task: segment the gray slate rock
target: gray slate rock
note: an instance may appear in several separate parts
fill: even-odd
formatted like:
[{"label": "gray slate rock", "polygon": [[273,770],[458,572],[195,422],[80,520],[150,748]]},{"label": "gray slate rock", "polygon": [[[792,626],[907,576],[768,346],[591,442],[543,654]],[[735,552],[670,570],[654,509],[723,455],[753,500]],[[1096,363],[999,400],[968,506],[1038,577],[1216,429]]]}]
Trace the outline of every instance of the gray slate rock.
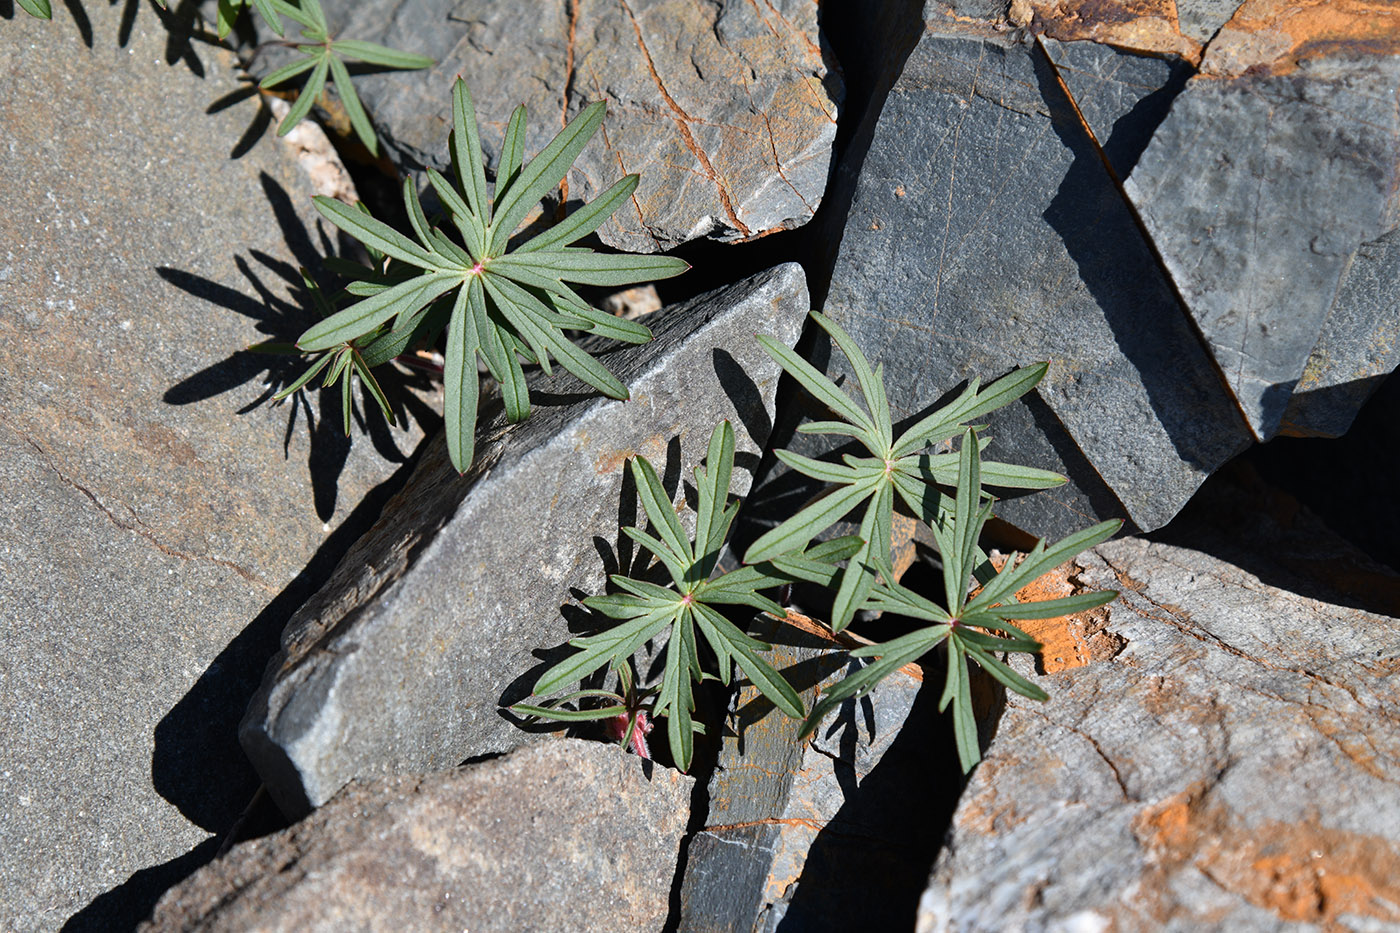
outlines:
[{"label": "gray slate rock", "polygon": [[[481,0],[360,0],[324,4],[337,34],[428,55],[439,61],[433,69],[362,76],[355,84],[393,160],[406,169],[447,168],[452,81],[464,75],[475,99],[488,163],[494,167],[508,117],[521,102],[529,109],[526,153],[534,154],[587,102],[606,99],[609,109],[603,129],[578,160],[568,179],[570,199],[594,197],[628,172],[642,174],[635,196],[598,233],[606,244],[633,252],[661,252],[693,239],[740,240],[805,224],[820,204],[827,181],[843,88],[822,47],[817,6],[807,0],[700,2],[696,0],[554,0],[531,4],[525,17],[517,5]],[[270,70],[278,59],[269,58],[257,67]]]},{"label": "gray slate rock", "polygon": [[1041,45],[1089,131],[1099,145],[1116,180],[1127,178],[1194,69],[1184,60],[1170,56],[1141,55],[1096,42],[1086,41],[1062,42],[1042,36]]},{"label": "gray slate rock", "polygon": [[991,419],[994,457],[1067,472],[1070,486],[1002,504],[1006,518],[1036,534],[1062,534],[1082,526],[1087,516],[1125,515],[1143,529],[1168,522],[1210,472],[1249,443],[1248,433],[1128,208],[1039,48],[1016,35],[932,24],[916,46],[870,134],[823,310],[850,332],[872,360],[883,361],[896,419],[911,417],[973,374],[989,380],[1017,366],[1048,359],[1051,370],[1032,398]]},{"label": "gray slate rock", "polygon": [[[1237,489],[1224,489],[1163,540],[1127,539],[1111,542],[1080,558],[1082,585],[1123,590],[1109,610],[1108,629],[1127,645],[1115,658],[1046,676],[1021,668],[1051,694],[1044,705],[1011,696],[984,761],[972,776],[921,904],[918,930],[997,931],[1013,929],[1158,931],[1400,930],[1400,714],[1400,578],[1376,567],[1296,507],[1256,502]],[[1280,529],[1269,514],[1296,515],[1292,529]]]},{"label": "gray slate rock", "polygon": [[[730,715],[736,734],[727,734],[709,788],[709,809],[704,828],[691,838],[680,898],[681,931],[775,930],[789,927],[806,930],[892,929],[907,925],[938,839],[933,814],[940,791],[955,794],[961,779],[948,765],[950,748],[940,748],[928,736],[935,714],[931,697],[919,698],[922,673],[914,665],[887,678],[863,700],[851,702],[828,718],[809,742],[798,739],[799,723],[776,710],[751,686],[737,692]],[[830,639],[763,616],[748,631],[775,646],[771,661],[802,689],[808,709],[821,688],[837,682],[852,662]]]},{"label": "gray slate rock", "polygon": [[1241,0],[1175,0],[1176,10],[1180,30],[1183,35],[1202,43],[1207,43],[1232,16],[1241,5]]},{"label": "gray slate rock", "polygon": [[[1280,74],[1241,56],[1242,42],[1208,50],[1201,76],[1190,80],[1124,186],[1256,435],[1262,441],[1279,432],[1341,434],[1356,408],[1313,403],[1288,408],[1295,391],[1327,393],[1332,385],[1368,378],[1393,368],[1400,311],[1393,299],[1400,277],[1389,235],[1400,220],[1400,121],[1392,96],[1400,77],[1400,61],[1389,55],[1320,57],[1304,61]],[[1236,75],[1236,65],[1253,69]]]},{"label": "gray slate rock", "polygon": [[686,822],[693,779],[668,769],[654,768],[608,744],[561,738],[504,757],[441,774],[399,776],[351,784],[308,819],[273,836],[240,845],[166,894],[142,931],[385,931],[656,930],[665,922],[672,876]]},{"label": "gray slate rock", "polygon": [[606,363],[632,390],[628,403],[561,393],[579,389],[559,381],[536,385],[557,403],[508,429],[498,408],[479,427],[476,463],[464,479],[450,468],[441,437],[432,443],[403,491],[386,507],[384,519],[348,553],[328,584],[295,615],[241,727],[242,744],[284,812],[299,814],[326,801],[351,778],[448,768],[470,757],[508,750],[539,737],[516,727],[498,707],[525,699],[542,668],[537,651],[548,648],[552,659],[573,634],[559,612],[575,592],[601,593],[606,573],[628,564],[634,551],[618,526],[636,521],[635,491],[624,480],[626,458],[642,454],[663,470],[669,488],[704,455],[710,432],[721,417],[730,419],[736,430],[738,492],[744,492],[771,425],[770,409],[779,371],[752,336],[761,331],[793,343],[809,306],[801,267],[790,263],[647,317],[657,339],[607,355]]},{"label": "gray slate rock", "polygon": [[[52,930],[108,889],[125,888],[82,912],[87,928],[120,929],[140,919],[123,913],[150,890],[154,867],[187,864],[192,849],[229,827],[258,785],[235,741],[236,720],[292,606],[280,599],[318,553],[335,553],[343,519],[396,468],[364,438],[338,438],[339,405],[258,406],[269,361],[285,376],[296,364],[239,352],[272,334],[288,340],[312,321],[291,288],[297,264],[317,261],[311,185],[294,158],[271,134],[256,134],[240,160],[228,155],[257,118],[254,100],[208,114],[211,103],[242,88],[233,57],[168,30],[153,8],[84,4],[82,18],[57,4],[53,23],[17,11],[0,30],[0,389],[0,696],[0,878],[0,929]],[[404,459],[422,434],[416,427],[407,434],[379,436],[389,454]],[[318,430],[307,431],[306,411],[316,414]]]}]

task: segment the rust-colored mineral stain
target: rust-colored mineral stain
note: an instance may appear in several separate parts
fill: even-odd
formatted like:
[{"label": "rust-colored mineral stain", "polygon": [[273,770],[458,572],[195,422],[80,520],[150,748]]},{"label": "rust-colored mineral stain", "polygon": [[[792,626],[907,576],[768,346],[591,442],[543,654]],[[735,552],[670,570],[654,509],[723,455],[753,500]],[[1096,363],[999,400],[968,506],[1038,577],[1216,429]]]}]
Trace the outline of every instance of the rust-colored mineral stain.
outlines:
[{"label": "rust-colored mineral stain", "polygon": [[1292,72],[1304,60],[1335,55],[1386,56],[1400,54],[1400,4],[1394,0],[1247,0],[1208,46],[1201,73],[1218,77],[1235,77],[1246,73],[1282,75]]},{"label": "rust-colored mineral stain", "polygon": [[1181,34],[1175,0],[1030,0],[1034,15],[1032,27],[1036,32],[1061,41],[1091,40],[1135,52],[1178,55],[1194,64],[1200,62],[1201,44]]},{"label": "rust-colored mineral stain", "polygon": [[1134,831],[1151,856],[1154,874],[1166,875],[1188,864],[1207,875],[1214,883],[1287,921],[1333,924],[1343,915],[1364,916],[1391,922],[1400,921],[1400,854],[1389,839],[1326,827],[1313,818],[1294,823],[1268,821],[1248,826],[1223,804],[1210,797],[1208,785],[1200,781],[1180,793],[1144,809],[1134,821]]},{"label": "rust-colored mineral stain", "polygon": [[[1110,607],[1104,606],[1080,613],[1040,620],[1012,620],[1012,622],[1044,646],[1037,655],[1038,664],[1043,673],[1052,674],[1114,657],[1127,643],[1122,637],[1109,631]],[[1084,591],[1077,578],[1084,568],[1070,561],[1048,572],[1018,591],[1017,597],[1020,602],[1046,601],[1079,594]],[[993,563],[999,571],[1004,564],[1004,558],[993,557]]]}]

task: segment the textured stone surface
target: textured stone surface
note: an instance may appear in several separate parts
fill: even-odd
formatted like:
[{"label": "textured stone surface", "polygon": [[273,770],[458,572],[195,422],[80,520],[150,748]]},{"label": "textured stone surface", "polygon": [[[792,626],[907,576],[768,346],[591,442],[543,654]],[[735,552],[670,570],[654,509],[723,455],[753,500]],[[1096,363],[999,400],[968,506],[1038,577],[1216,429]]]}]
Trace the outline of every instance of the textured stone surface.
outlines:
[{"label": "textured stone surface", "polygon": [[729,417],[737,434],[736,491],[743,493],[767,433],[778,369],[752,337],[759,330],[794,342],[809,304],[801,268],[789,263],[730,287],[647,317],[657,339],[604,357],[633,394],[627,403],[576,394],[576,382],[537,385],[557,403],[508,430],[498,410],[482,417],[476,464],[464,479],[449,468],[442,440],[434,440],[404,491],[386,508],[385,519],[348,554],[327,586],[297,613],[241,728],[242,743],[282,808],[294,814],[324,802],[351,778],[450,767],[469,757],[510,749],[533,738],[502,715],[498,705],[523,700],[542,668],[537,650],[549,648],[551,658],[572,635],[559,609],[577,592],[600,592],[605,576],[634,552],[617,528],[636,519],[635,493],[623,481],[626,458],[645,454],[664,474],[669,488],[702,457],[716,421]]},{"label": "textured stone surface", "polygon": [[1199,60],[1200,43],[1182,32],[1176,0],[1030,0],[1027,4],[1035,14],[1030,26],[1037,32],[1058,40],[1088,40],[1143,53],[1180,56],[1193,61]]},{"label": "textured stone surface", "polygon": [[[1328,403],[1332,392],[1366,395],[1344,387],[1392,368],[1400,310],[1393,299],[1400,281],[1391,238],[1400,216],[1400,122],[1395,99],[1400,63],[1393,53],[1400,40],[1400,26],[1382,12],[1346,19],[1355,3],[1293,5],[1246,3],[1208,48],[1201,70],[1180,95],[1124,186],[1257,437],[1265,440],[1278,432],[1338,434],[1346,429],[1357,406],[1348,397]],[[1289,409],[1295,390],[1319,396]],[[1391,33],[1379,39],[1371,35],[1389,20]]]},{"label": "textured stone surface", "polygon": [[657,930],[665,921],[671,880],[687,817],[692,778],[667,769],[652,767],[608,744],[561,738],[504,757],[441,774],[399,776],[351,784],[311,817],[279,834],[239,846],[164,896],[144,931],[382,931]]},{"label": "textured stone surface", "polygon": [[1176,5],[1179,27],[1182,34],[1200,43],[1207,43],[1232,16],[1240,5],[1240,0],[1176,0]]},{"label": "textured stone surface", "polygon": [[[310,322],[290,288],[297,264],[316,261],[309,183],[290,153],[269,135],[254,133],[249,152],[233,161],[228,152],[255,121],[257,104],[247,101],[208,115],[211,102],[240,88],[231,57],[168,32],[153,8],[85,4],[82,18],[58,5],[51,23],[18,12],[0,26],[0,388],[0,725],[0,929],[54,929],[87,904],[77,929],[120,929],[148,910],[162,878],[213,852],[195,848],[229,827],[258,784],[237,746],[234,726],[291,607],[281,597],[316,556],[344,546],[335,532],[352,507],[395,469],[365,438],[338,439],[339,406],[257,406],[268,361],[238,352],[273,333],[287,339]],[[418,436],[383,433],[384,451],[410,451]],[[301,414],[314,408],[319,428],[310,433]]]},{"label": "textured stone surface", "polygon": [[375,0],[324,4],[333,26],[342,34],[428,55],[439,61],[431,70],[361,77],[356,85],[394,160],[409,168],[447,167],[447,133],[451,126],[451,83],[459,73],[467,80],[476,101],[488,163],[494,166],[507,119],[519,103],[529,107],[526,153],[536,153],[584,104],[602,98],[610,107],[603,129],[579,159],[568,179],[569,198],[591,198],[628,172],[639,172],[642,180],[633,198],[599,231],[604,243],[631,251],[655,252],[702,236],[733,241],[802,225],[818,207],[826,185],[842,89],[822,50],[817,5],[807,0],[722,0],[552,0],[531,5],[528,17],[515,5],[481,0]]},{"label": "textured stone surface", "polygon": [[1120,180],[1129,176],[1156,129],[1165,118],[1172,101],[1195,70],[1181,58],[1139,55],[1096,42],[1061,42],[1043,37],[1040,42],[1088,131],[1097,142],[1114,176]]},{"label": "textured stone surface", "polygon": [[1044,705],[1011,696],[985,760],[974,774],[920,907],[919,930],[1395,930],[1400,926],[1400,797],[1395,778],[1400,761],[1400,580],[1339,541],[1294,503],[1261,501],[1240,488],[1221,486],[1157,541],[1124,538],[1081,557],[1083,586],[1120,588],[1123,596],[1108,607],[1107,629],[1127,645],[1112,659],[1036,677],[1052,696]]},{"label": "textured stone surface", "polygon": [[988,380],[1020,365],[1048,358],[1051,370],[1032,398],[991,419],[994,456],[1067,472],[1071,486],[1003,504],[1005,517],[1035,533],[1065,534],[1094,514],[1125,514],[1141,528],[1156,528],[1171,518],[1209,472],[1249,442],[1243,423],[1097,151],[1037,45],[1018,42],[1014,34],[952,35],[932,23],[904,68],[872,130],[824,307],[885,370],[896,419],[912,416],[974,373]]},{"label": "textured stone surface", "polygon": [[[737,693],[731,718],[737,734],[727,735],[709,790],[710,807],[704,826],[690,841],[680,903],[682,931],[775,930],[781,922],[811,930],[894,929],[908,925],[919,886],[936,843],[919,832],[927,815],[917,803],[891,807],[893,801],[921,793],[934,800],[941,779],[949,779],[954,793],[958,778],[938,765],[947,758],[927,734],[932,712],[928,696],[913,713],[923,678],[919,667],[911,665],[882,682],[866,699],[849,703],[827,719],[808,743],[796,738],[800,723],[775,710],[750,686]],[[761,616],[750,633],[775,645],[774,664],[794,681],[809,709],[821,686],[836,682],[851,661],[815,624],[799,618],[798,627]],[[910,734],[900,731],[910,718]]]}]

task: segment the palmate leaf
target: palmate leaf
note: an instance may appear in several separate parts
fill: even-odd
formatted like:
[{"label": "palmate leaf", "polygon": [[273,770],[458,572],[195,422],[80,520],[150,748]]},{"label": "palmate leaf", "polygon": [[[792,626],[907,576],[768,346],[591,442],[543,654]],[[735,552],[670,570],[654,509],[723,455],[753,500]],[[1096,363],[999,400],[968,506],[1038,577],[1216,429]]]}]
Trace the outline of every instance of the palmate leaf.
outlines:
[{"label": "palmate leaf", "polygon": [[[530,401],[522,363],[537,364],[548,374],[556,361],[577,378],[611,398],[626,399],[627,386],[567,336],[566,331],[584,331],[639,344],[651,338],[648,328],[611,317],[585,304],[566,283],[622,286],[673,276],[690,268],[684,261],[668,257],[597,254],[571,244],[599,227],[635,189],[636,176],[627,177],[515,251],[509,250],[510,239],[531,208],[554,189],[601,124],[604,109],[600,102],[586,107],[534,160],[523,162],[524,109],[511,116],[494,197],[487,184],[475,108],[465,83],[459,78],[453,88],[453,126],[449,140],[455,183],[432,169],[426,173],[461,243],[453,240],[425,214],[413,185],[405,185],[404,200],[412,238],[354,208],[326,198],[315,199],[316,209],[336,226],[396,263],[384,275],[354,287],[361,299],[307,330],[297,343],[304,350],[326,349],[390,327],[379,346],[407,346],[412,340],[441,332],[444,320],[424,308],[446,305],[445,418],[451,461],[463,473],[471,464],[479,392],[475,368],[479,357],[500,386],[507,419],[518,422],[530,414]],[[381,64],[390,60],[388,52],[370,44],[336,41],[327,51]],[[346,72],[334,62],[325,68],[339,83]],[[348,95],[342,90],[353,122],[356,118]],[[285,69],[271,77],[288,78],[294,73]]]},{"label": "palmate leaf", "polygon": [[[838,633],[850,623],[875,582],[873,567],[889,561],[894,494],[918,517],[937,523],[948,500],[934,487],[958,482],[958,461],[947,455],[920,454],[930,444],[952,438],[963,431],[967,421],[1016,399],[1032,388],[1046,372],[1044,365],[1013,373],[982,390],[975,381],[952,402],[931,413],[895,440],[882,366],[872,367],[850,336],[832,320],[814,311],[812,317],[850,362],[858,392],[869,411],[792,350],[767,338],[759,338],[767,353],[810,394],[843,420],[817,422],[800,427],[800,432],[844,435],[858,440],[872,456],[865,458],[846,456],[844,465],[816,460],[787,451],[776,451],[778,458],[796,471],[834,485],[827,493],[754,541],[744,556],[745,563],[765,561],[802,548],[837,522],[863,506],[860,528],[864,544],[837,579],[831,626]],[[1047,471],[1004,464],[988,464],[986,481],[1012,488],[1044,488],[1064,482],[1064,478]]]},{"label": "palmate leaf", "polygon": [[[358,377],[365,392],[373,400],[391,425],[397,422],[392,407],[379,383],[370,370],[374,364],[370,356],[370,348],[378,341],[370,335],[313,354],[311,365],[296,379],[272,396],[273,401],[281,401],[306,387],[318,375],[325,371],[321,389],[340,382],[344,431],[349,436],[351,419],[352,380]],[[319,285],[303,268],[300,272],[305,287],[317,312],[323,316],[334,315],[334,306],[325,296]],[[249,348],[255,352],[298,353],[303,351],[296,346],[266,342]]]},{"label": "palmate leaf", "polygon": [[895,670],[926,655],[941,643],[947,643],[947,670],[938,709],[952,711],[955,741],[962,770],[969,771],[980,759],[978,732],[971,699],[969,659],[1004,686],[1032,699],[1046,700],[1045,691],[994,656],[998,652],[1035,652],[1041,646],[1005,618],[1045,619],[1104,605],[1118,595],[1115,591],[1102,591],[1038,602],[1019,603],[1013,593],[1040,575],[1115,533],[1122,522],[1106,521],[1047,548],[1042,541],[1019,563],[1009,557],[1002,570],[975,595],[970,592],[976,567],[983,562],[977,540],[991,512],[991,503],[983,501],[980,445],[974,430],[966,429],[958,454],[957,486],[952,506],[930,525],[942,556],[945,608],[894,581],[887,560],[864,565],[886,579],[875,583],[865,605],[883,612],[935,623],[888,642],[851,650],[851,657],[878,659],[825,691],[802,726],[804,736],[814,731],[824,716],[843,702],[864,695]]},{"label": "palmate leaf", "polygon": [[[296,47],[305,57],[273,71],[259,83],[262,88],[271,88],[307,71],[311,72],[288,113],[279,126],[278,135],[285,135],[308,114],[324,88],[328,75],[333,82],[352,128],[359,139],[374,156],[378,154],[377,136],[354,87],[345,59],[357,60],[391,69],[415,70],[431,67],[436,61],[423,55],[394,50],[375,43],[357,40],[331,40],[323,10],[317,0],[301,0],[298,6],[281,0],[252,0],[260,15],[279,36],[284,34],[279,14],[287,16],[303,26],[302,37],[306,43]],[[238,11],[248,0],[218,0],[218,27],[220,39],[225,37]]]},{"label": "palmate leaf", "polygon": [[[655,468],[642,456],[631,461],[630,469],[653,534],[631,527],[622,530],[664,562],[672,579],[672,587],[615,575],[610,579],[622,593],[585,598],[584,606],[622,623],[602,632],[570,641],[580,652],[552,666],[536,682],[533,693],[542,696],[596,672],[606,664],[626,664],[644,642],[667,632],[666,657],[653,714],[668,718],[667,734],[674,761],[685,770],[693,757],[693,684],[705,676],[699,652],[700,636],[715,657],[718,679],[728,684],[736,666],[762,694],[791,716],[801,717],[804,704],[794,688],[762,656],[771,646],[744,633],[713,606],[744,603],[783,616],[783,609],[757,592],[795,580],[770,566],[747,567],[710,579],[736,509],[727,503],[735,450],[733,426],[722,420],[710,437],[705,467],[696,467],[697,531],[693,541],[687,537]],[[816,555],[849,554],[845,549],[826,547]]]}]

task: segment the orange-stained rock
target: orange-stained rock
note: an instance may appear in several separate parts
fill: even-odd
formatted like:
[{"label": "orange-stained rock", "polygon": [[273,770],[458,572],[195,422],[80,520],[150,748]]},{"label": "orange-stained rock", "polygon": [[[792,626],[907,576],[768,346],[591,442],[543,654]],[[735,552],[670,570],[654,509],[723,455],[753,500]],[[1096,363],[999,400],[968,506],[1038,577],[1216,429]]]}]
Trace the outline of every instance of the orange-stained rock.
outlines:
[{"label": "orange-stained rock", "polygon": [[[1400,685],[1400,609],[1394,598],[1395,575],[1372,565],[1302,512],[1284,526],[1240,488],[1213,481],[1201,502],[1155,540],[1122,538],[1080,556],[1077,582],[1122,590],[1112,609],[1112,630],[1127,639],[1122,652],[1101,663],[1040,676],[1023,666],[1052,696],[1042,705],[1011,696],[982,765],[973,773],[921,904],[918,930],[998,931],[1015,929],[1156,930],[1277,930],[1308,922],[1329,930],[1390,930],[1400,925]],[[1356,569],[1344,580],[1329,573],[1337,560]]]},{"label": "orange-stained rock", "polygon": [[[1110,630],[1112,604],[1095,609],[1070,615],[1037,620],[1016,620],[1015,624],[1042,644],[1042,650],[1037,652],[1038,666],[1041,673],[1051,674],[1111,658],[1123,649],[1126,642],[1121,636]],[[1081,578],[1084,568],[1072,560],[1050,571],[1017,592],[1017,599],[1022,602],[1046,601],[1079,594],[1088,591]],[[999,569],[1005,562],[993,555],[993,562]]]},{"label": "orange-stained rock", "polygon": [[1035,31],[1061,41],[1090,40],[1141,53],[1176,55],[1193,62],[1200,61],[1201,45],[1197,41],[1182,35],[1174,0],[1030,0],[1035,16],[1030,27]]},{"label": "orange-stained rock", "polygon": [[183,931],[402,931],[415,933],[544,930],[659,930],[667,916],[669,888],[687,819],[693,778],[652,766],[610,744],[560,738],[492,760],[437,774],[410,774],[352,784],[308,818],[275,835],[242,844],[167,892],[142,930],[148,933]]},{"label": "orange-stained rock", "polygon": [[1247,0],[1210,43],[1201,65],[1203,74],[1225,77],[1264,73],[1281,75],[1293,72],[1301,62],[1312,59],[1341,56],[1372,57],[1400,55],[1400,5],[1392,0]]}]

